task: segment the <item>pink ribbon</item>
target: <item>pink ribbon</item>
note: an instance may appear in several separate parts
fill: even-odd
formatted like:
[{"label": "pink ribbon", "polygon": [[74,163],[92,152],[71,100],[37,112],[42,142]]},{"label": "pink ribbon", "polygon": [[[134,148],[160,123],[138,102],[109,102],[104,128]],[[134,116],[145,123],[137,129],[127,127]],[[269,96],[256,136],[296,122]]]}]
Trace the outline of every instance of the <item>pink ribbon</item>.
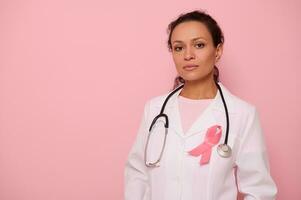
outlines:
[{"label": "pink ribbon", "polygon": [[207,130],[204,142],[199,145],[190,151],[188,153],[191,155],[196,157],[202,155],[200,162],[200,165],[206,164],[209,162],[212,150],[212,147],[218,143],[221,137],[222,133],[221,126],[217,125],[214,125]]}]

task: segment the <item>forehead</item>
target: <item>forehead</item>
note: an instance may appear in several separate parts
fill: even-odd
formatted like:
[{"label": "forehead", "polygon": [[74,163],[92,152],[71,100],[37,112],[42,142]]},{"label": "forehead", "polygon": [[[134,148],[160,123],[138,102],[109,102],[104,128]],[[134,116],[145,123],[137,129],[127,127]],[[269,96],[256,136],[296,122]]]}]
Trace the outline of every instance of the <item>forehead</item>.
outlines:
[{"label": "forehead", "polygon": [[201,37],[208,41],[210,41],[212,40],[211,35],[208,29],[203,23],[196,21],[188,21],[190,22],[185,22],[178,24],[174,29],[171,38],[171,42],[178,40],[185,42],[185,41],[189,41],[194,38]]}]

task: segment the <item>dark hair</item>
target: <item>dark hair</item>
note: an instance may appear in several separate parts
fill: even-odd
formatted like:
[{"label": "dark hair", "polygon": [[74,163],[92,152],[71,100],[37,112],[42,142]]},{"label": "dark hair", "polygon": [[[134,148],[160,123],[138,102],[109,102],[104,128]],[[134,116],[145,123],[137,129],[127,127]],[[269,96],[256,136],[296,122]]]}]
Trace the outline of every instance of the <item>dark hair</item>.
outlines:
[{"label": "dark hair", "polygon": [[[202,23],[206,26],[210,33],[212,37],[214,46],[217,48],[218,44],[223,44],[224,42],[224,36],[222,30],[214,19],[204,11],[194,10],[196,11],[189,12],[185,14],[180,14],[177,19],[171,22],[168,26],[168,27],[167,31],[169,35],[168,40],[167,42],[169,51],[172,51],[171,36],[175,27],[180,24],[184,22],[193,21],[197,21]],[[175,79],[174,84],[174,88],[180,84],[180,83],[184,83],[184,79],[182,77],[178,76]],[[217,83],[219,80],[219,72],[218,68],[214,65],[214,79]]]}]

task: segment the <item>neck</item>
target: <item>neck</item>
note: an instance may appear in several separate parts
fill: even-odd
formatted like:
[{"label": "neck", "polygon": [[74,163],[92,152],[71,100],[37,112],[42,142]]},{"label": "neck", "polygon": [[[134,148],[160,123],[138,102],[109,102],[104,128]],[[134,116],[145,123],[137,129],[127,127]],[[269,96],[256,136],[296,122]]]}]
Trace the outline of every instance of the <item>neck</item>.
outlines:
[{"label": "neck", "polygon": [[211,99],[215,97],[218,90],[213,78],[210,78],[206,80],[188,81],[186,80],[183,88],[179,95],[187,98],[194,99]]}]

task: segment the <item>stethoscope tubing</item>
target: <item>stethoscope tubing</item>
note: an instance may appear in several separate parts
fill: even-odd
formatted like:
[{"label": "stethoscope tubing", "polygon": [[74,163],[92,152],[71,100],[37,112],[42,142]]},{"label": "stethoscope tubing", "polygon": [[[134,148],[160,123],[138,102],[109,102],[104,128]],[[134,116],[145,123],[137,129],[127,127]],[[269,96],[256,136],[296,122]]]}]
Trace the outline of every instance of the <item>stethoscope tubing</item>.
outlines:
[{"label": "stethoscope tubing", "polygon": [[[148,134],[144,153],[145,165],[148,167],[158,167],[163,154],[163,152],[165,148],[166,140],[168,132],[169,125],[169,121],[168,117],[164,112],[166,105],[171,96],[172,96],[179,90],[184,87],[184,83],[171,92],[165,99],[165,100],[161,108],[160,112],[153,120],[150,126],[149,130],[149,134]],[[165,135],[163,145],[158,159],[154,162],[147,162],[147,153],[149,142],[150,136],[152,132],[152,129],[156,122],[161,117],[165,118],[165,125],[164,123],[165,131]],[[224,143],[219,145],[217,149],[219,154],[223,157],[229,157],[231,154],[231,150],[230,146],[228,146],[229,126],[229,115],[225,99],[224,98],[222,90],[219,84],[215,81],[215,83],[217,87],[221,97],[224,107],[226,118],[226,131]]]}]

